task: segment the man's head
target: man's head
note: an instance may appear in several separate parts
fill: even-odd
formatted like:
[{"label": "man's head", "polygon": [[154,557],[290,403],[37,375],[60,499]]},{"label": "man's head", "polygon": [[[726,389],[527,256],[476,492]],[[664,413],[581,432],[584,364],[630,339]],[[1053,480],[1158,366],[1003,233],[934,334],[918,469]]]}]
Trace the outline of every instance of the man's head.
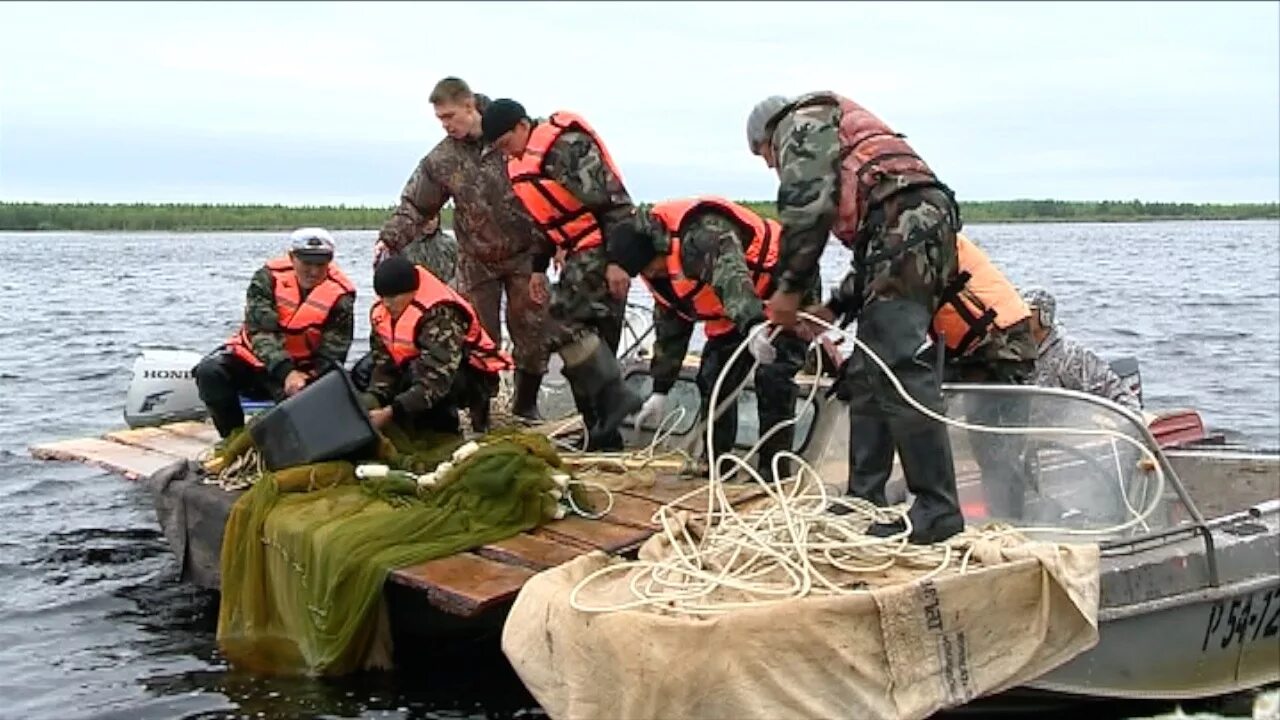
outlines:
[{"label": "man's head", "polygon": [[424,218],[420,226],[421,235],[426,236],[431,236],[436,234],[440,229],[441,222],[438,214]]},{"label": "man's head", "polygon": [[532,123],[521,104],[509,98],[502,98],[493,101],[485,110],[482,120],[482,135],[485,142],[492,144],[508,157],[518,158],[522,156],[529,139]]},{"label": "man's head", "polygon": [[379,264],[374,274],[374,291],[387,308],[393,319],[398,319],[411,302],[420,284],[415,264],[400,256],[391,256]]},{"label": "man's head", "polygon": [[328,267],[334,256],[334,241],[329,232],[323,228],[308,227],[295,230],[290,237],[289,256],[300,286],[302,290],[309,291],[326,279]]},{"label": "man's head", "polygon": [[665,229],[646,212],[638,212],[628,221],[616,223],[610,230],[606,239],[606,252],[610,263],[618,265],[630,276],[642,275],[650,279],[667,276],[666,256],[670,248],[670,243]]},{"label": "man's head", "polygon": [[446,77],[436,84],[429,97],[436,116],[448,136],[458,140],[462,140],[479,135],[480,126],[480,114],[477,110],[475,97],[468,85],[461,79],[454,77]]},{"label": "man's head", "polygon": [[749,114],[747,122],[747,136],[749,148],[752,154],[762,157],[769,168],[776,168],[776,159],[771,140],[772,133],[785,108],[791,103],[788,99],[778,94],[766,98],[755,105]]},{"label": "man's head", "polygon": [[1048,335],[1055,323],[1056,311],[1056,300],[1048,291],[1042,288],[1033,288],[1025,291],[1022,296],[1031,311],[1030,323],[1033,335],[1038,343]]}]

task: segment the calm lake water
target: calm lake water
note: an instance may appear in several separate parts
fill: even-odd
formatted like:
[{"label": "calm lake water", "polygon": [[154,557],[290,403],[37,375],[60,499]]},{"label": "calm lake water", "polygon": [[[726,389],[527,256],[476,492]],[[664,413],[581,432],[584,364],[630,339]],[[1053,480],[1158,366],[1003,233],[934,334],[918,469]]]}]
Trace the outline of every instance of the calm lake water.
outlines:
[{"label": "calm lake water", "polygon": [[[247,278],[263,261],[284,249],[284,233],[104,234],[0,233],[0,505],[0,718],[395,717],[516,717],[541,715],[498,659],[479,659],[444,676],[410,671],[334,682],[260,680],[230,671],[215,650],[216,598],[176,583],[176,565],[161,537],[150,500],[140,487],[90,467],[32,461],[25,448],[35,442],[102,433],[122,426],[122,402],[138,345],[158,343],[207,351],[231,334],[240,317]],[[1209,424],[1254,447],[1280,447],[1280,224],[1273,222],[1199,223],[975,225],[966,230],[1020,286],[1043,285],[1058,294],[1060,322],[1105,357],[1139,357],[1148,408],[1195,407]],[[338,232],[338,260],[358,286],[356,358],[367,347],[372,232]],[[847,253],[832,245],[823,261],[827,286],[835,283],[847,267]],[[648,301],[636,286],[633,300]]]}]

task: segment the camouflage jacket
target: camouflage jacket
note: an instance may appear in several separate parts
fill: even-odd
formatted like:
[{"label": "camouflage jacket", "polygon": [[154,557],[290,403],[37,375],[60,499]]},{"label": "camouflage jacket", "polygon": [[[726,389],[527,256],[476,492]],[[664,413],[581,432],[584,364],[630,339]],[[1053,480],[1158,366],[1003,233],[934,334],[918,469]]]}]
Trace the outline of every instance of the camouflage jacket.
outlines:
[{"label": "camouflage jacket", "polygon": [[[393,253],[397,253],[412,242],[425,218],[438,214],[450,199],[454,202],[453,225],[460,252],[483,261],[500,262],[527,251],[537,243],[546,241],[512,191],[503,154],[486,148],[480,139],[456,140],[446,135],[419,163],[403,189],[399,205],[381,229],[378,239]],[[488,102],[486,97],[476,95],[478,108],[482,113]]]},{"label": "camouflage jacket", "polygon": [[[635,207],[620,177],[609,168],[597,143],[586,133],[574,129],[562,133],[548,150],[543,166],[547,177],[559,183],[583,204],[595,217],[606,234],[615,223],[628,218],[634,213]],[[556,248],[543,236],[535,247],[533,268],[535,272],[545,272]]]},{"label": "camouflage jacket", "polygon": [[810,105],[787,113],[779,121],[772,137],[780,183],[777,195],[777,208],[783,229],[780,244],[778,287],[780,291],[801,293],[818,283],[819,261],[838,214],[840,146],[839,135],[840,110],[828,105]]},{"label": "camouflage jacket", "polygon": [[1106,398],[1135,411],[1141,411],[1139,400],[1109,364],[1085,346],[1060,332],[1055,326],[1039,345],[1039,356],[1036,362],[1036,385],[1061,388],[1085,392]]},{"label": "camouflage jacket", "polygon": [[[706,212],[690,218],[681,236],[681,263],[686,276],[698,278],[709,284],[724,308],[725,314],[743,336],[755,324],[765,319],[763,302],[756,294],[742,249],[752,239],[743,229],[718,213]],[[677,380],[695,324],[662,304],[654,302],[655,342],[651,370],[654,393],[668,393]],[[658,287],[666,279],[657,279],[652,283]]]},{"label": "camouflage jacket", "polygon": [[[262,267],[252,276],[246,295],[244,326],[252,346],[252,353],[266,365],[267,371],[275,381],[282,383],[290,371],[298,369],[284,348],[284,336],[277,311],[272,274],[266,267]],[[311,368],[318,374],[335,367],[342,367],[346,361],[354,333],[354,293],[342,297],[332,308],[322,331],[321,345],[315,354],[315,359]]]},{"label": "camouflage jacket", "polygon": [[370,343],[373,366],[369,389],[382,406],[391,405],[396,420],[400,421],[427,410],[449,394],[464,358],[464,341],[470,320],[462,310],[449,304],[441,303],[427,310],[418,323],[415,339],[419,354],[402,367],[397,367],[376,329],[371,332]]}]

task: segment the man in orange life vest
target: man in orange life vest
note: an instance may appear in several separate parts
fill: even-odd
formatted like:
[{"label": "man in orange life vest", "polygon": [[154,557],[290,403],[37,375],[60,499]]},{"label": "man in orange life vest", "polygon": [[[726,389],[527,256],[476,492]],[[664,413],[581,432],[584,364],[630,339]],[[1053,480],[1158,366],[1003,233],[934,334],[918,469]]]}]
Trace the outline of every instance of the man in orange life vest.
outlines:
[{"label": "man in orange life vest", "polygon": [[[656,426],[666,412],[666,397],[678,377],[696,323],[703,322],[706,339],[696,380],[702,398],[701,417],[710,418],[709,398],[716,381],[753,327],[766,321],[763,300],[772,289],[772,271],[778,257],[780,225],[726,199],[708,196],[659,202],[632,222],[620,224],[608,238],[609,258],[632,275],[640,274],[654,297],[655,346],[651,363],[652,393],[634,420],[638,428],[645,420]],[[753,356],[759,363],[754,380],[760,434],[792,417],[798,392],[794,378],[804,362],[806,343],[792,332],[781,333],[772,343],[764,329],[751,337],[747,355],[741,355],[726,375],[719,398],[722,403],[746,378]],[[713,424],[711,459],[732,450],[737,432],[737,403],[733,401]],[[763,475],[771,477],[771,461],[778,451],[792,449],[794,430],[787,427],[762,444],[756,461]]]},{"label": "man in orange life vest", "polygon": [[[773,96],[757,104],[747,118],[748,145],[779,175],[778,205],[783,234],[778,287],[769,302],[772,320],[787,328],[795,324],[801,291],[819,271],[818,261],[830,233],[854,252],[854,267],[825,307],[810,310],[827,318],[858,318],[858,337],[881,357],[914,399],[934,412],[943,412],[937,341],[944,344],[949,355],[973,375],[1015,375],[1036,357],[1026,321],[1029,314],[1016,291],[974,245],[958,250],[959,209],[951,192],[902,138],[877,117],[853,101],[830,92],[816,92],[793,99]],[[850,409],[850,493],[881,505],[896,446],[914,501],[909,511],[912,543],[939,542],[963,530],[948,429],[907,404],[865,353],[855,351],[847,365],[845,385]],[[901,523],[873,524],[869,533],[883,537],[904,531]]]},{"label": "man in orange life vest", "polygon": [[377,408],[370,411],[371,422],[380,429],[392,421],[407,429],[454,433],[459,431],[458,405],[470,408],[472,429],[478,432],[488,431],[490,398],[497,385],[499,371],[513,367],[512,359],[500,351],[484,328],[471,304],[425,269],[397,255],[384,260],[374,272],[374,288],[379,298],[371,308],[371,349],[373,364],[369,392]]},{"label": "man in orange life vest", "polygon": [[618,429],[625,417],[639,408],[642,399],[623,384],[616,355],[630,276],[606,259],[604,238],[616,224],[629,220],[636,210],[602,141],[582,118],[561,111],[536,122],[527,116],[523,107],[511,99],[498,99],[486,109],[482,119],[483,137],[508,156],[507,171],[515,193],[549,242],[536,251],[529,289],[535,302],[544,303],[549,299],[545,271],[556,250],[565,252],[560,278],[550,299],[549,347],[563,358],[563,374],[570,383],[576,404],[589,430],[588,447],[595,449],[621,449],[622,443]]},{"label": "man in orange life vest", "polygon": [[245,423],[240,397],[279,401],[300,391],[306,384],[328,370],[343,367],[353,338],[355,287],[333,262],[334,243],[330,234],[322,228],[302,228],[291,233],[289,254],[268,261],[252,278],[247,293],[243,326],[231,339],[199,363],[193,371],[201,400],[205,403],[220,435],[224,438]]}]

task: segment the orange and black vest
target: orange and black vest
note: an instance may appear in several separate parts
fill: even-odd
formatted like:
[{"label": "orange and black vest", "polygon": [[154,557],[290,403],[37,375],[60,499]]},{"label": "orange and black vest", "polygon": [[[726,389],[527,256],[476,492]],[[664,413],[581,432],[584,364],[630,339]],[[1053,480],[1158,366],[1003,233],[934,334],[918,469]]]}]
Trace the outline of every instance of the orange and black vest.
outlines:
[{"label": "orange and black vest", "polygon": [[932,329],[935,337],[943,340],[950,356],[963,356],[981,345],[993,329],[1003,330],[1031,316],[1029,309],[1016,288],[990,260],[983,250],[958,232],[957,236],[958,274],[943,291],[938,309],[933,318]]},{"label": "orange and black vest", "polygon": [[713,210],[730,219],[749,234],[751,239],[743,251],[757,295],[763,299],[772,292],[773,271],[778,259],[781,228],[779,222],[762,218],[748,208],[723,198],[706,196],[657,203],[649,212],[667,229],[670,239],[670,248],[666,258],[669,286],[665,283],[654,284],[644,277],[656,301],[671,309],[690,322],[705,321],[704,332],[709,339],[734,331],[734,324],[726,315],[723,306],[712,287],[701,279],[688,277],[682,268],[681,234],[688,219],[698,213]]},{"label": "orange and black vest", "polygon": [[[284,349],[296,366],[303,368],[313,364],[314,355],[321,345],[324,326],[333,308],[342,297],[355,294],[355,287],[334,263],[329,263],[327,277],[303,297],[290,257],[282,256],[267,262],[265,267],[270,272],[279,324],[284,336]],[[246,328],[242,325],[240,329],[227,343],[227,347],[238,357],[256,368],[264,368],[265,364],[252,353],[252,346]]]},{"label": "orange and black vest", "polygon": [[419,322],[427,311],[438,304],[447,303],[463,309],[467,314],[469,322],[464,344],[468,360],[473,367],[483,372],[494,373],[513,367],[512,359],[499,349],[480,323],[472,305],[432,274],[420,267],[416,267],[419,284],[411,303],[399,317],[393,320],[390,312],[381,300],[375,301],[371,311],[371,324],[398,368],[420,355],[416,340]]},{"label": "orange and black vest", "polygon": [[600,225],[594,214],[560,183],[546,175],[545,163],[546,154],[564,131],[573,130],[585,133],[596,143],[608,168],[621,180],[621,175],[604,145],[591,127],[579,116],[566,112],[557,112],[532,128],[522,156],[508,160],[507,170],[514,191],[536,224],[557,247],[570,254],[602,245],[604,240]]}]

